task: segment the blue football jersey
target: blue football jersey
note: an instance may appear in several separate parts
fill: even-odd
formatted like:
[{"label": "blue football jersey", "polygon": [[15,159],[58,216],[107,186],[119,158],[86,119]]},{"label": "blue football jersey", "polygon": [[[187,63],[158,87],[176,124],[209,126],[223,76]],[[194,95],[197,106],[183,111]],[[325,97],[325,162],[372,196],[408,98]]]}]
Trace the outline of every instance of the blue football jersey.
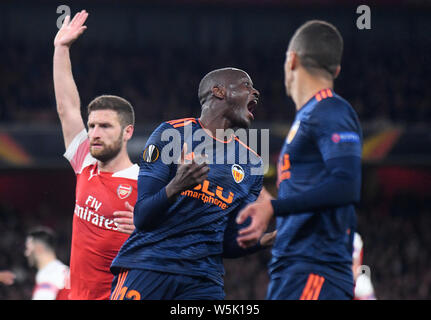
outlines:
[{"label": "blue football jersey", "polygon": [[[287,136],[279,156],[278,167],[278,199],[285,199],[302,193],[324,183],[329,177],[329,173],[325,167],[325,161],[335,158],[348,156],[361,157],[362,143],[362,132],[358,117],[349,103],[329,89],[325,89],[316,94],[297,112],[295,119]],[[353,279],[351,270],[352,260],[352,249],[353,235],[356,228],[356,215],[353,203],[344,206],[320,208],[310,212],[301,212],[284,216],[276,216],[276,226],[278,233],[272,251],[272,259],[269,266],[272,277],[277,277],[287,270],[303,272],[318,272],[333,280],[340,280],[348,285],[353,285]]]},{"label": "blue football jersey", "polygon": [[[164,122],[151,134],[141,158],[139,177],[148,176],[160,180],[166,185],[175,177],[177,166],[173,161],[179,158],[181,150],[185,142],[187,150],[185,159],[192,159],[195,154],[206,154],[210,160],[208,178],[201,184],[192,189],[183,191],[169,207],[166,218],[155,228],[146,231],[136,229],[122,247],[112,264],[111,269],[114,273],[120,268],[150,270],[169,273],[206,277],[222,285],[224,270],[222,260],[224,233],[228,225],[228,221],[234,221],[238,211],[248,203],[255,201],[261,191],[263,178],[262,161],[258,155],[233,135],[227,140],[214,138],[204,131],[199,119],[189,118]],[[138,200],[142,191],[138,189]]]}]

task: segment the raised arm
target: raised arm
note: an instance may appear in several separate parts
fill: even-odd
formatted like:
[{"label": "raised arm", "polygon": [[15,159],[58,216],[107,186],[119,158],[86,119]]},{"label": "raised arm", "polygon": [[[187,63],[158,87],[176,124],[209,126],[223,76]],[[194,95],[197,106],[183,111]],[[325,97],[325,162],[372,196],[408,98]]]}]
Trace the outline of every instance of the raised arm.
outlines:
[{"label": "raised arm", "polygon": [[84,24],[89,14],[83,9],[81,12],[77,13],[70,22],[70,16],[66,16],[62,26],[58,32],[54,40],[53,74],[55,95],[56,100],[57,110],[61,123],[66,150],[69,145],[75,136],[85,128],[80,109],[80,100],[78,91],[73,77],[69,51],[71,44],[85,31],[86,27]]}]

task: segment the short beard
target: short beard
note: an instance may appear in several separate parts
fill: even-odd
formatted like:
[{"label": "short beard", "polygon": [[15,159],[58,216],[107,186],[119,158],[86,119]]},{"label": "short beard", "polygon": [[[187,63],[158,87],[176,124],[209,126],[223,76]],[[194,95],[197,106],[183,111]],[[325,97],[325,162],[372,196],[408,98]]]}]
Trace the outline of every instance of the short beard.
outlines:
[{"label": "short beard", "polygon": [[114,158],[120,153],[122,146],[122,138],[123,136],[122,133],[118,140],[114,142],[111,146],[105,146],[105,148],[99,152],[94,153],[90,146],[90,152],[91,156],[100,161],[104,163],[109,161]]}]

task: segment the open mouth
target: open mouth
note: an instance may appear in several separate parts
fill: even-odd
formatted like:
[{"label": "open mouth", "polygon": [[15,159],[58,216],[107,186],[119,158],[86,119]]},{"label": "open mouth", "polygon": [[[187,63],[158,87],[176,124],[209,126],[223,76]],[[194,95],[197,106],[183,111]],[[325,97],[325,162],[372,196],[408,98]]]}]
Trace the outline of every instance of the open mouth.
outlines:
[{"label": "open mouth", "polygon": [[254,120],[254,113],[258,103],[258,98],[254,98],[254,99],[250,101],[247,105],[248,113],[249,111],[249,117],[250,115],[253,120]]}]

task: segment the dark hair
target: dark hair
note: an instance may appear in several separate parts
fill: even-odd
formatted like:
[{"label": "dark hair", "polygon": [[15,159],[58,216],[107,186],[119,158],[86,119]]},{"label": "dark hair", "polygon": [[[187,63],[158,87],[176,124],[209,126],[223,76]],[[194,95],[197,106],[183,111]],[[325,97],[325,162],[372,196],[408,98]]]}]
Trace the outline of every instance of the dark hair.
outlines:
[{"label": "dark hair", "polygon": [[233,77],[238,76],[238,74],[244,74],[248,76],[246,72],[240,69],[232,67],[224,67],[226,68],[217,69],[212,71],[208,73],[201,79],[198,90],[198,98],[202,107],[211,96],[212,90],[213,87],[219,85],[225,85],[231,81]]},{"label": "dark hair", "polygon": [[32,229],[27,233],[27,237],[29,237],[33,238],[33,240],[43,243],[46,247],[50,249],[55,250],[56,238],[55,232],[51,229],[47,227],[41,226],[39,226]]},{"label": "dark hair", "polygon": [[117,96],[111,95],[102,95],[92,100],[88,106],[88,116],[92,111],[99,110],[112,110],[117,112],[119,119],[120,123],[123,128],[129,125],[134,125],[135,121],[135,117],[133,108],[131,104],[125,99]]},{"label": "dark hair", "polygon": [[296,52],[299,58],[301,64],[305,69],[311,73],[319,72],[323,72],[330,75],[332,79],[335,78],[337,68],[340,66],[343,50],[343,40],[341,35],[335,26],[327,22],[318,20],[313,20],[307,22],[297,29],[289,44],[288,50]]}]

